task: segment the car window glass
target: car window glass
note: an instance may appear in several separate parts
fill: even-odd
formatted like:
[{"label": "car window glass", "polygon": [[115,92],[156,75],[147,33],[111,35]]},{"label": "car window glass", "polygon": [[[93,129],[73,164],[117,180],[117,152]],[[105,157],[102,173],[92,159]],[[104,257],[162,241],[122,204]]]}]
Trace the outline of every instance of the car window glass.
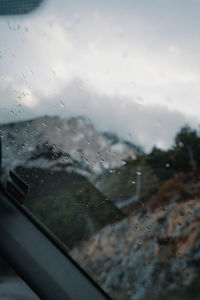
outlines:
[{"label": "car window glass", "polygon": [[[126,1],[56,1],[48,0],[34,13],[24,16],[4,16],[0,20],[1,43],[0,48],[0,104],[0,131],[2,143],[2,179],[5,185],[14,180],[9,175],[10,170],[30,187],[27,193],[19,185],[14,197],[29,209],[33,215],[64,243],[70,254],[113,299],[129,299],[133,300],[152,299],[198,299],[200,294],[199,286],[200,272],[200,180],[199,85],[200,72],[199,57],[199,1],[150,1],[144,0]],[[9,192],[13,195],[11,186],[7,185]]]}]

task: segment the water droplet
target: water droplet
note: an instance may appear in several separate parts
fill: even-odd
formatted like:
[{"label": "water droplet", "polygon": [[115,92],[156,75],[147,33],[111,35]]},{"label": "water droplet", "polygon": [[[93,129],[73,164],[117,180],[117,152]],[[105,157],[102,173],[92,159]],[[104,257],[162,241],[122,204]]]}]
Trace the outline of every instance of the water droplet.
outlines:
[{"label": "water droplet", "polygon": [[114,153],[113,151],[112,156],[115,157],[116,155],[115,151]]},{"label": "water droplet", "polygon": [[89,160],[86,158],[85,160],[87,164],[90,164]]},{"label": "water droplet", "polygon": [[41,125],[44,129],[45,128],[48,126],[46,124],[42,122]]},{"label": "water droplet", "polygon": [[143,244],[142,240],[138,240],[136,244],[137,244],[138,248],[139,247]]},{"label": "water droplet", "polygon": [[137,171],[136,174],[139,176],[141,176],[142,172],[141,171]]},{"label": "water droplet", "polygon": [[65,106],[63,102],[61,101],[59,101],[59,105],[63,108]]},{"label": "water droplet", "polygon": [[134,180],[130,183],[135,184],[136,182]]},{"label": "water droplet", "polygon": [[181,149],[182,148],[184,147],[184,143],[183,142],[179,142],[178,145]]},{"label": "water droplet", "polygon": [[98,156],[100,156],[100,152],[96,152],[96,156],[100,157]]},{"label": "water droplet", "polygon": [[166,168],[169,168],[171,166],[169,165],[171,164],[167,163],[165,164]]},{"label": "water droplet", "polygon": [[24,108],[23,107],[19,102],[17,106],[20,108]]},{"label": "water droplet", "polygon": [[122,165],[126,165],[127,163],[124,159],[122,162]]}]

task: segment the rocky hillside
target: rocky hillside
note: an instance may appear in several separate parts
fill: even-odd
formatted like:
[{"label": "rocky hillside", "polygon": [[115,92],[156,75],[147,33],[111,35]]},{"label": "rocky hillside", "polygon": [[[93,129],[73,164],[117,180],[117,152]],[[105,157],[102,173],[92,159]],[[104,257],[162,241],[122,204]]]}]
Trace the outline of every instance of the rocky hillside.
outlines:
[{"label": "rocky hillside", "polygon": [[200,182],[200,170],[181,175],[178,179],[170,179],[164,182],[156,194],[143,205],[137,206],[129,216],[111,226],[106,226],[101,230],[89,241],[85,242],[80,246],[75,248],[71,253],[74,258],[96,279],[111,296],[114,299],[129,299],[133,300],[154,299],[172,299],[180,300],[199,299],[200,293]]},{"label": "rocky hillside", "polygon": [[[118,138],[118,137],[110,133],[99,133],[90,121],[82,117],[74,118],[63,120],[58,117],[50,117],[46,116],[32,120],[15,123],[0,125],[0,134],[2,138],[3,150],[3,166],[6,170],[13,169],[19,165],[25,165],[29,167],[37,167],[41,166],[44,168],[55,168],[60,169],[60,167],[76,170],[76,172],[81,172],[85,175],[92,173],[97,174],[106,169],[118,167],[122,165],[124,160],[129,157],[133,159],[135,158],[138,150],[135,146]],[[48,149],[51,153],[56,155],[50,158],[40,154],[46,153]]]}]

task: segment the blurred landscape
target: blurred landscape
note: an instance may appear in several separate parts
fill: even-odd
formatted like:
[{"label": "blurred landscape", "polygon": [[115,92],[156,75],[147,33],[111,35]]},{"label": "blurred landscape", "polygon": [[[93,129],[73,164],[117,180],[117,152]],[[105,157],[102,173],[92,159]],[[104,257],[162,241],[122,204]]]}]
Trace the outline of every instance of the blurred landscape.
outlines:
[{"label": "blurred landscape", "polygon": [[30,185],[30,191],[25,204],[37,218],[45,224],[60,240],[66,244],[71,255],[108,293],[114,299],[123,299],[140,300],[148,298],[155,299],[199,299],[200,291],[199,285],[200,280],[200,133],[186,125],[180,129],[175,136],[173,145],[167,151],[154,146],[149,153],[144,152],[141,146],[130,143],[111,132],[98,132],[90,120],[82,117],[66,119],[45,116],[36,119],[1,125],[0,130],[3,148],[3,179],[6,184],[9,169],[14,171]]},{"label": "blurred landscape", "polygon": [[[3,167],[2,181],[6,187],[10,169],[30,186],[24,206],[66,245],[66,250],[104,289],[115,300],[173,300],[200,299],[200,127],[199,122],[200,100],[200,65],[199,54],[200,0],[185,1],[181,0],[171,1],[126,0],[122,1],[60,1],[48,0],[31,14],[16,16],[5,16],[0,18],[1,45],[0,50],[0,93],[1,97],[0,118],[0,134],[2,142]],[[33,299],[24,284],[6,264],[0,260],[0,299]],[[8,5],[4,5],[3,14],[7,14]]]}]

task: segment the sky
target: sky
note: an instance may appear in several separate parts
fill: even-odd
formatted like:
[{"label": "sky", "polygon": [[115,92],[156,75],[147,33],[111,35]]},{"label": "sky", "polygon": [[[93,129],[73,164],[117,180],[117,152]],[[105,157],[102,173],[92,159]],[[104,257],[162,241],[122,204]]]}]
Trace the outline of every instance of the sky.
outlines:
[{"label": "sky", "polygon": [[169,0],[165,1],[157,0],[89,0],[75,0],[71,1],[63,0],[46,0],[40,8],[31,15],[14,17],[0,17],[0,123],[12,122],[44,115],[59,115],[63,118],[80,115],[90,118],[97,128],[102,131],[108,130],[113,131],[122,137],[143,146],[147,151],[154,145],[165,149],[170,146],[177,131],[186,123],[198,129],[200,108],[200,0]]}]

